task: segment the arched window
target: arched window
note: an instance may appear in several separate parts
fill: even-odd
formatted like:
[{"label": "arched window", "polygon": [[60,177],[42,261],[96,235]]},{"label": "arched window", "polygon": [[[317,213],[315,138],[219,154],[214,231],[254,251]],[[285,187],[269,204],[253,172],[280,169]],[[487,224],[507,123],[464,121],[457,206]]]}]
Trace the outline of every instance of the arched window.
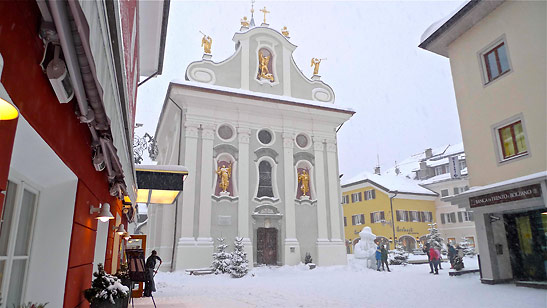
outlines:
[{"label": "arched window", "polygon": [[262,161],[259,165],[259,185],[257,195],[258,198],[266,196],[274,198],[273,192],[272,185],[272,169],[271,164],[267,161]]}]

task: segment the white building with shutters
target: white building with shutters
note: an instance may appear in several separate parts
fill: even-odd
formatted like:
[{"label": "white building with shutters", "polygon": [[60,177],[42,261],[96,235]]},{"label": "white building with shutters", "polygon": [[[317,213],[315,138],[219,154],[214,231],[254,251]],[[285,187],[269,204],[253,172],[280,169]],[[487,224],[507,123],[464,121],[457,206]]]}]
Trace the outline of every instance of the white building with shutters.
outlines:
[{"label": "white building with shutters", "polygon": [[[185,166],[190,170],[182,193],[174,205],[153,205],[149,207],[149,249],[156,249],[172,270],[207,267],[211,265],[218,238],[223,237],[231,247],[235,237],[242,237],[250,264],[293,265],[303,261],[306,253],[310,253],[314,262],[320,265],[346,264],[346,254],[343,231],[336,136],[336,129],[351,117],[354,112],[334,105],[334,91],[317,76],[308,79],[295,64],[292,54],[296,47],[287,37],[263,24],[259,27],[244,28],[233,36],[236,52],[223,62],[214,62],[206,53],[203,60],[191,63],[186,70],[186,80],[170,82],[156,133],[159,149],[158,164],[176,164]],[[268,79],[260,77],[264,68],[260,64],[261,56],[268,56]],[[309,177],[306,194],[302,189],[304,181],[300,176],[305,171]],[[222,178],[222,167],[227,171],[228,177]]]}]

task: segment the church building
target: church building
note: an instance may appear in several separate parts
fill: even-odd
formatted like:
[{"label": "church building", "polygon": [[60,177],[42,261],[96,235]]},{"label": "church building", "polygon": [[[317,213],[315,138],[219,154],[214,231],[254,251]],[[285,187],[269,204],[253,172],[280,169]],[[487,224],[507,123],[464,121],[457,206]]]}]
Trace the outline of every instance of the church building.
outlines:
[{"label": "church building", "polygon": [[158,165],[185,165],[189,171],[183,192],[174,205],[151,205],[148,210],[149,248],[157,250],[171,270],[209,267],[220,237],[225,238],[231,252],[234,238],[241,236],[250,265],[294,265],[303,262],[307,252],[319,266],[346,264],[346,256],[340,200],[340,190],[336,131],[355,112],[334,106],[335,95],[331,87],[321,81],[318,71],[321,60],[313,57],[314,75],[310,78],[305,77],[291,56],[297,46],[290,42],[287,29],[273,30],[265,21],[259,27],[243,18],[241,30],[233,36],[236,52],[227,59],[218,63],[211,60],[211,39],[204,35],[202,42],[204,49],[203,59],[187,66],[185,81],[172,81],[168,88],[156,133],[159,150]]}]

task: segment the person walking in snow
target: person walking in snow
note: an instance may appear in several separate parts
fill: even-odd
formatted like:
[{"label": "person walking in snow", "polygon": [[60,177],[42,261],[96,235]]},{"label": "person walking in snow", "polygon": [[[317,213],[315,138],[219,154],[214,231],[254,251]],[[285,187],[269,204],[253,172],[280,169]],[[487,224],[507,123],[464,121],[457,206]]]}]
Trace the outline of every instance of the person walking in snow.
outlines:
[{"label": "person walking in snow", "polygon": [[430,266],[430,273],[434,273],[433,263],[432,262],[430,254],[430,245],[429,243],[425,243],[425,245],[423,249],[423,252],[427,254],[429,266]]},{"label": "person walking in snow", "polygon": [[451,266],[451,269],[455,268],[454,267],[454,258],[456,257],[457,253],[456,249],[450,244],[447,244],[448,255]]},{"label": "person walking in snow", "polygon": [[381,250],[380,245],[378,245],[376,250],[375,255],[377,266],[377,271],[380,271],[380,268],[382,263],[381,258]]},{"label": "person walking in snow", "polygon": [[390,271],[388,264],[388,252],[385,246],[386,245],[382,245],[381,251],[382,269],[382,270],[386,270],[384,268],[384,263],[387,270],[389,273]]},{"label": "person walking in snow", "polygon": [[156,291],[154,279],[155,274],[158,270],[155,270],[156,262],[157,259],[160,263],[160,267],[162,263],[161,257],[157,256],[157,251],[153,250],[150,257],[147,258],[145,265],[145,269],[147,276],[148,281],[146,281],[145,286],[144,294],[143,295],[144,297],[148,297],[152,296],[152,292]]},{"label": "person walking in snow", "polygon": [[431,246],[429,250],[429,254],[431,262],[433,264],[434,272],[433,271],[429,273],[433,273],[435,274],[433,275],[438,275],[438,269],[439,255],[438,251],[435,247]]}]

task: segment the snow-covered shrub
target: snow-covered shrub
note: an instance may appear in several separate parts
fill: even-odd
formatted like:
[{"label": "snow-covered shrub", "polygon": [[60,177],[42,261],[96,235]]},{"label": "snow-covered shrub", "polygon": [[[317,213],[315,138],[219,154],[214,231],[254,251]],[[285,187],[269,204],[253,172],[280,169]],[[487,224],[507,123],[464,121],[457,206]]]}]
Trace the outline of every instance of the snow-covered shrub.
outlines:
[{"label": "snow-covered shrub", "polygon": [[462,240],[459,244],[461,250],[462,248],[464,256],[468,256],[472,257],[477,254],[476,253],[476,252],[470,241],[466,238],[462,238]]},{"label": "snow-covered shrub", "polygon": [[389,260],[391,265],[406,265],[408,264],[407,259],[408,261],[408,254],[404,249],[404,248],[401,244],[397,244],[397,246],[395,250],[391,250],[390,253],[391,256]]},{"label": "snow-covered shrub", "polygon": [[243,249],[242,238],[240,237],[236,237],[234,243],[234,251],[232,254],[231,263],[229,268],[232,277],[236,278],[240,278],[246,275],[248,271],[248,261],[246,257],[246,253]]},{"label": "snow-covered shrub", "polygon": [[84,293],[85,298],[91,303],[97,301],[109,301],[113,304],[115,304],[115,299],[128,297],[129,293],[129,288],[123,285],[120,280],[116,277],[106,273],[104,270],[103,264],[99,263],[98,266],[98,271],[93,274],[94,278],[91,288],[85,290]]},{"label": "snow-covered shrub", "polygon": [[428,229],[430,233],[426,235],[426,242],[430,244],[430,246],[436,247],[439,248],[439,249],[443,247],[443,240],[437,228],[437,224],[435,223],[431,223],[433,224],[429,224],[428,223],[429,227]]},{"label": "snow-covered shrub", "polygon": [[231,262],[232,255],[226,251],[227,245],[224,243],[225,239],[223,238],[217,238],[219,243],[217,247],[217,252],[213,254],[213,259],[212,266],[215,274],[219,274],[230,273],[230,269],[229,269]]}]

